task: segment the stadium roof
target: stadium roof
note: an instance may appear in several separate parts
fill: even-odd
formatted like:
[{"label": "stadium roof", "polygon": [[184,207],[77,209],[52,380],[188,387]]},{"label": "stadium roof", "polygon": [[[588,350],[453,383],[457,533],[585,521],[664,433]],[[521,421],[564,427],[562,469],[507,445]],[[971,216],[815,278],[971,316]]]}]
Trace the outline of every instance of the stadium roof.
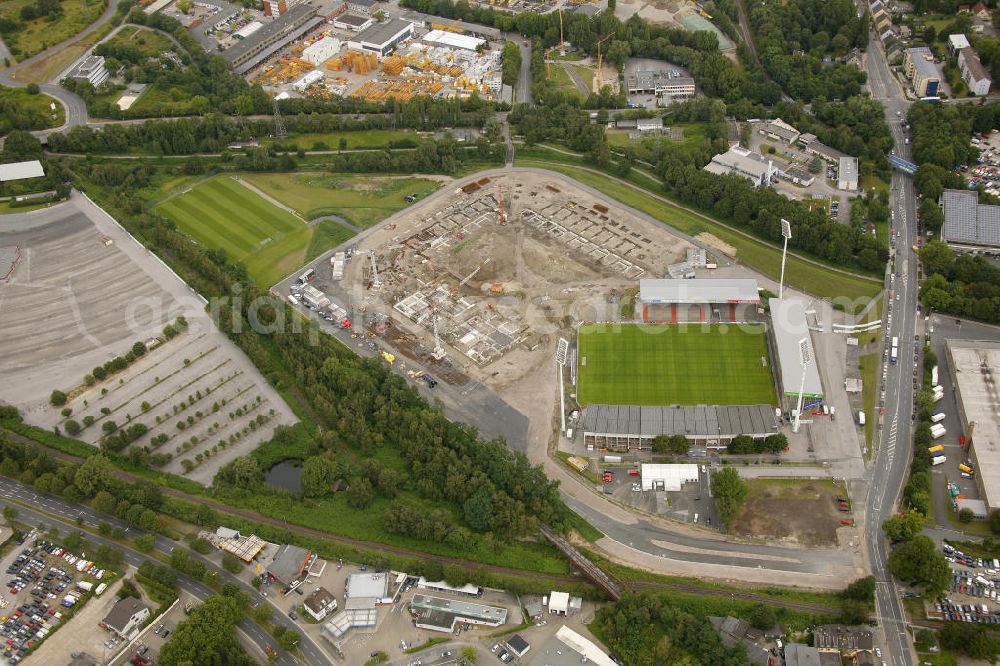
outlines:
[{"label": "stadium roof", "polygon": [[360,32],[349,41],[365,43],[381,46],[390,42],[394,39],[402,32],[413,25],[408,21],[396,17],[381,23],[376,23]]},{"label": "stadium roof", "polygon": [[978,204],[978,192],[963,190],[945,190],[940,197],[945,219],[942,231],[942,237],[945,242],[963,245],[1000,247],[1000,206],[982,204]]},{"label": "stadium roof", "polygon": [[805,304],[801,301],[772,298],[769,303],[778,364],[780,370],[781,388],[786,395],[797,395],[802,381],[802,369],[800,357],[799,340],[807,338],[810,355],[810,362],[807,367],[804,391],[805,396],[821,398],[824,394],[805,313]]},{"label": "stadium roof", "polygon": [[690,304],[715,303],[760,303],[757,281],[752,279],[706,279],[640,279],[640,299],[643,303]]},{"label": "stadium roof", "polygon": [[5,164],[0,164],[0,182],[5,182],[45,176],[44,170],[39,160],[32,160]]},{"label": "stadium roof", "polygon": [[963,413],[962,423],[975,423],[972,435],[972,446],[973,458],[977,464],[977,472],[983,492],[981,496],[991,511],[1000,508],[1000,406],[993,380],[1000,375],[1000,344],[995,342],[947,340],[946,347],[959,397],[958,404]]},{"label": "stadium roof", "polygon": [[598,435],[628,435],[644,437],[653,437],[661,435],[683,435],[690,438],[732,437],[740,434],[755,435],[767,435],[776,433],[774,408],[768,405],[712,406],[640,406],[592,404],[583,410],[583,432]]}]

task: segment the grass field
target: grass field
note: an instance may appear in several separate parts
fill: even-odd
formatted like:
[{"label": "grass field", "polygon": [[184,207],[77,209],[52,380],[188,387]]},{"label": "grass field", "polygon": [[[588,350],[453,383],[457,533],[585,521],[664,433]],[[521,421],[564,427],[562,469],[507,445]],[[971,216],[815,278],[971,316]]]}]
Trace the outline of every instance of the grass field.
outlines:
[{"label": "grass field", "polygon": [[[866,423],[864,427],[867,450],[870,452],[876,416],[876,398],[878,390],[878,372],[880,365],[880,354],[876,353],[864,355],[859,358],[859,366],[861,378],[863,382],[862,392],[863,396],[863,406],[866,417]],[[856,414],[852,417],[856,419]]]},{"label": "grass field", "polygon": [[24,22],[20,17],[22,7],[35,4],[34,0],[5,0],[0,3],[0,16],[17,22],[20,26],[16,31],[4,34],[3,39],[14,57],[18,60],[23,60],[67,39],[74,36],[96,20],[106,7],[106,2],[81,0],[63,0],[59,2],[62,11],[52,17],[43,17]]},{"label": "grass field", "polygon": [[598,403],[637,405],[697,405],[776,404],[776,399],[763,327],[740,327],[728,325],[686,327],[674,325],[584,325],[579,331],[579,399],[582,404]]},{"label": "grass field", "polygon": [[408,206],[405,197],[415,193],[419,201],[442,185],[439,181],[423,178],[402,178],[344,175],[324,173],[270,174],[246,174],[243,178],[285,205],[295,210],[305,219],[313,219],[332,214],[338,215],[358,227],[367,228],[381,221],[390,215]]},{"label": "grass field", "polygon": [[[310,226],[286,211],[275,206],[237,182],[229,175],[209,179],[159,204],[155,210],[174,221],[181,230],[206,247],[224,250],[231,259],[243,262],[254,280],[263,286],[269,286],[305,263],[308,251],[318,253],[351,237],[349,230],[335,231],[321,225]],[[317,245],[312,242],[318,233],[321,237]]]}]

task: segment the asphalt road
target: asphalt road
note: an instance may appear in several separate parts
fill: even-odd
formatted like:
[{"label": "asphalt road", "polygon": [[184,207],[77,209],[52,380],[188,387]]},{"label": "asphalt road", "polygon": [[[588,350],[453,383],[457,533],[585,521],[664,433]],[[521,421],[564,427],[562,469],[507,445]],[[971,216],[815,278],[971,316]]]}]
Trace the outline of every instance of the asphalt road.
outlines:
[{"label": "asphalt road", "polygon": [[[876,611],[885,635],[886,645],[885,657],[892,666],[909,666],[914,661],[906,626],[906,618],[896,582],[887,570],[888,544],[881,531],[882,522],[894,512],[907,476],[912,453],[913,364],[908,354],[902,352],[899,364],[888,365],[884,385],[883,414],[877,449],[872,462],[872,476],[866,501],[866,541],[873,573],[876,579]],[[898,300],[891,302],[884,318],[887,322],[886,339],[899,336],[901,349],[910,350],[915,335],[918,286],[917,263],[910,248],[916,241],[916,200],[911,177],[895,171],[892,180],[892,227],[897,233],[894,279],[887,278],[886,288],[898,293]],[[867,63],[870,90],[886,107],[886,118],[894,137],[897,155],[910,159],[910,147],[905,142],[902,126],[909,104],[889,69],[880,43],[873,37],[869,43]]]},{"label": "asphalt road", "polygon": [[[132,527],[114,517],[95,512],[83,505],[71,504],[57,497],[38,493],[31,487],[4,477],[0,477],[0,505],[10,505],[16,507],[22,520],[36,524],[44,522],[52,524],[56,519],[75,529],[77,517],[82,517],[87,525],[95,527],[102,521],[125,530],[131,540],[146,533],[144,530]],[[308,662],[314,666],[333,664],[332,660],[289,618],[277,606],[273,606],[273,621],[299,632],[302,638],[299,648]],[[297,659],[280,648],[274,639],[255,623],[245,619],[239,623],[239,628],[253,640],[262,651],[266,645],[275,650],[279,657],[276,663],[288,666],[298,663]],[[88,533],[86,537],[90,542],[105,543],[122,551],[128,564],[137,567],[149,558],[126,545]],[[192,551],[192,556],[200,558],[217,577],[225,582],[236,582],[256,600],[268,601],[248,584],[226,572],[211,561]],[[204,585],[181,576],[178,583],[180,588],[192,595],[202,599],[217,593]],[[172,541],[155,534],[155,550],[168,555],[176,544]],[[35,506],[38,510],[31,509],[24,505]]]}]

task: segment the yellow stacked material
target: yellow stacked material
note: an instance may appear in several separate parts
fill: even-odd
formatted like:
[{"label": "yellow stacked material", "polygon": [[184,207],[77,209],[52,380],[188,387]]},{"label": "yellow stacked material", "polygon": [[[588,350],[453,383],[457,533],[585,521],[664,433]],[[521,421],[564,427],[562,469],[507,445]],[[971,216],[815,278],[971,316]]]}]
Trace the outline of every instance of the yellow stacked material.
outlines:
[{"label": "yellow stacked material", "polygon": [[338,57],[334,57],[326,61],[325,65],[329,70],[338,71],[343,68],[343,62],[342,58]]},{"label": "yellow stacked material", "polygon": [[296,43],[291,49],[291,52],[296,55],[301,54],[305,48],[305,44]]},{"label": "yellow stacked material", "polygon": [[382,70],[384,74],[391,76],[398,76],[406,65],[406,61],[401,57],[395,55],[386,59],[383,63]]}]

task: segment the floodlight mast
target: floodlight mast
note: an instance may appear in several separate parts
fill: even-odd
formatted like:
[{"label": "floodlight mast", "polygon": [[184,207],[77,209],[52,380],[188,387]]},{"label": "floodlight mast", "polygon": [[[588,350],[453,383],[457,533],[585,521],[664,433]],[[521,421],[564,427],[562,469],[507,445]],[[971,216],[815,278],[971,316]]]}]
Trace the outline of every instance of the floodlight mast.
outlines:
[{"label": "floodlight mast", "polygon": [[784,239],[781,267],[781,274],[779,286],[779,300],[783,299],[783,285],[787,253],[788,242],[791,237],[791,226],[789,221],[783,218],[780,220],[781,224],[782,235]]},{"label": "floodlight mast", "polygon": [[802,372],[796,412],[793,424],[793,433],[798,433],[800,428],[801,414],[803,405],[804,389],[807,368],[811,360],[811,355],[808,338],[802,338],[799,342],[800,361],[802,366]]}]

